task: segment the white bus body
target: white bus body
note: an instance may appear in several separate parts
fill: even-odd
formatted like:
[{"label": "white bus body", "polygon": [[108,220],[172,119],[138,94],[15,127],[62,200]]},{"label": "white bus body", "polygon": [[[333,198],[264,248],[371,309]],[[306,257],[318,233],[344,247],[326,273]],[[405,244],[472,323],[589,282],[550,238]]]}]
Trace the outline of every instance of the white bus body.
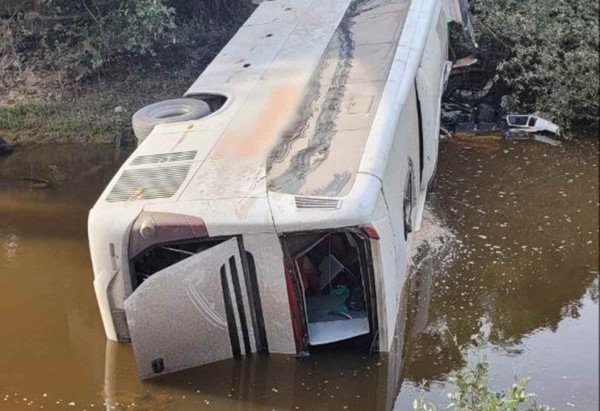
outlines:
[{"label": "white bus body", "polygon": [[394,333],[400,293],[407,270],[412,233],[420,224],[428,184],[433,175],[437,160],[441,95],[450,69],[447,56],[449,0],[276,0],[263,2],[185,94],[212,102],[214,113],[200,120],[156,126],[118,171],[89,214],[89,237],[94,273],[94,285],[107,338],[118,341],[131,341],[142,379],[243,354],[263,352],[296,354],[320,345],[365,335],[380,352],[389,350]]}]

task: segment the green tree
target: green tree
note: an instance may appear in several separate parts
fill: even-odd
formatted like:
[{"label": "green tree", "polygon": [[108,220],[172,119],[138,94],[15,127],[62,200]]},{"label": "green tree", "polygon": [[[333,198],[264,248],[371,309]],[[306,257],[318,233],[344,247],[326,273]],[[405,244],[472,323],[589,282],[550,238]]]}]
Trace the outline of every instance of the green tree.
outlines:
[{"label": "green tree", "polygon": [[525,112],[539,111],[550,114],[563,128],[567,135],[575,128],[588,125],[597,128],[600,107],[599,16],[599,3],[595,0],[472,0],[473,21],[482,53],[499,76],[499,81],[510,93],[507,110]]}]

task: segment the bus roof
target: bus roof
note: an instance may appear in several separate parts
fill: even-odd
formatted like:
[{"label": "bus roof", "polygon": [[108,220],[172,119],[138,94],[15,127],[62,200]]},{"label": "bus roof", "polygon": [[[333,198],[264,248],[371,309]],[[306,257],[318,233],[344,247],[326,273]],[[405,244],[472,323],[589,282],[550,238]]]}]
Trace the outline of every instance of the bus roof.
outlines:
[{"label": "bus roof", "polygon": [[[131,207],[166,211],[171,206],[175,212],[196,213],[190,203],[202,203],[203,215],[212,214],[214,226],[225,227],[230,221],[231,211],[237,215],[237,225],[243,220],[258,230],[272,222],[288,230],[336,220],[335,225],[352,224],[372,211],[396,128],[401,109],[411,88],[433,17],[441,4],[440,0],[273,0],[263,2],[186,93],[188,97],[218,95],[227,97],[225,103],[213,114],[195,121],[158,125],[125,163],[98,201],[112,209],[125,202]],[[313,207],[313,197],[326,199],[317,203],[332,212],[299,216],[292,210]],[[270,209],[271,218],[258,210],[253,224],[249,214],[251,205],[256,210]]]},{"label": "bus roof", "polygon": [[196,151],[186,187],[180,194],[181,199],[220,198],[236,198],[266,195],[264,189],[282,193],[316,196],[342,196],[348,192],[355,178],[372,122],[391,68],[402,27],[410,4],[410,0],[281,0],[263,2],[186,93],[186,96],[218,94],[228,98],[223,107],[210,116],[196,121],[157,126],[132,157],[155,155]]}]

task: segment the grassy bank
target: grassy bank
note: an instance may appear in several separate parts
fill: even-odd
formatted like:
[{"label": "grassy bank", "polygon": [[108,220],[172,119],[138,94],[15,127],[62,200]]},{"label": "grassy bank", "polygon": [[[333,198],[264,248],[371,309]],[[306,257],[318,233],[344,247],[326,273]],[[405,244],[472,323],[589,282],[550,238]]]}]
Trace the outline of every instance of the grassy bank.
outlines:
[{"label": "grassy bank", "polygon": [[194,3],[177,0],[109,0],[97,2],[95,9],[75,0],[57,0],[53,2],[32,0],[18,3],[0,16],[0,136],[10,143],[21,145],[36,143],[104,143],[127,144],[133,142],[130,118],[136,110],[155,101],[180,97],[240,27],[253,10],[251,2],[243,0],[229,0]]},{"label": "grassy bank", "polygon": [[134,139],[130,121],[132,114],[141,107],[154,101],[181,96],[202,69],[194,70],[190,69],[175,72],[164,70],[155,70],[147,73],[143,76],[132,74],[115,82],[102,78],[90,81],[82,88],[72,89],[62,93],[52,93],[50,97],[42,97],[24,98],[13,103],[0,106],[0,135],[12,144],[48,143],[52,142],[129,144]]}]

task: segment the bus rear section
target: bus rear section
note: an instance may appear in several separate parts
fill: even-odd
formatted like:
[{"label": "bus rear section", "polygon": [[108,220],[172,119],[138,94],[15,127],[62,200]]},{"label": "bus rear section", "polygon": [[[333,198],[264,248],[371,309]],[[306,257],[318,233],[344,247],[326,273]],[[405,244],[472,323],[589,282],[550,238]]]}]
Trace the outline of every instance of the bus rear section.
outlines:
[{"label": "bus rear section", "polygon": [[204,237],[158,242],[136,252],[129,260],[133,291],[124,303],[128,329],[141,378],[148,378],[237,356],[261,352],[291,352],[277,346],[277,340],[293,339],[296,353],[308,353],[317,347],[352,340],[360,350],[377,349],[378,328],[375,284],[369,234],[359,228],[312,231],[279,235],[279,250],[271,246],[272,253],[257,252],[252,236]]}]

